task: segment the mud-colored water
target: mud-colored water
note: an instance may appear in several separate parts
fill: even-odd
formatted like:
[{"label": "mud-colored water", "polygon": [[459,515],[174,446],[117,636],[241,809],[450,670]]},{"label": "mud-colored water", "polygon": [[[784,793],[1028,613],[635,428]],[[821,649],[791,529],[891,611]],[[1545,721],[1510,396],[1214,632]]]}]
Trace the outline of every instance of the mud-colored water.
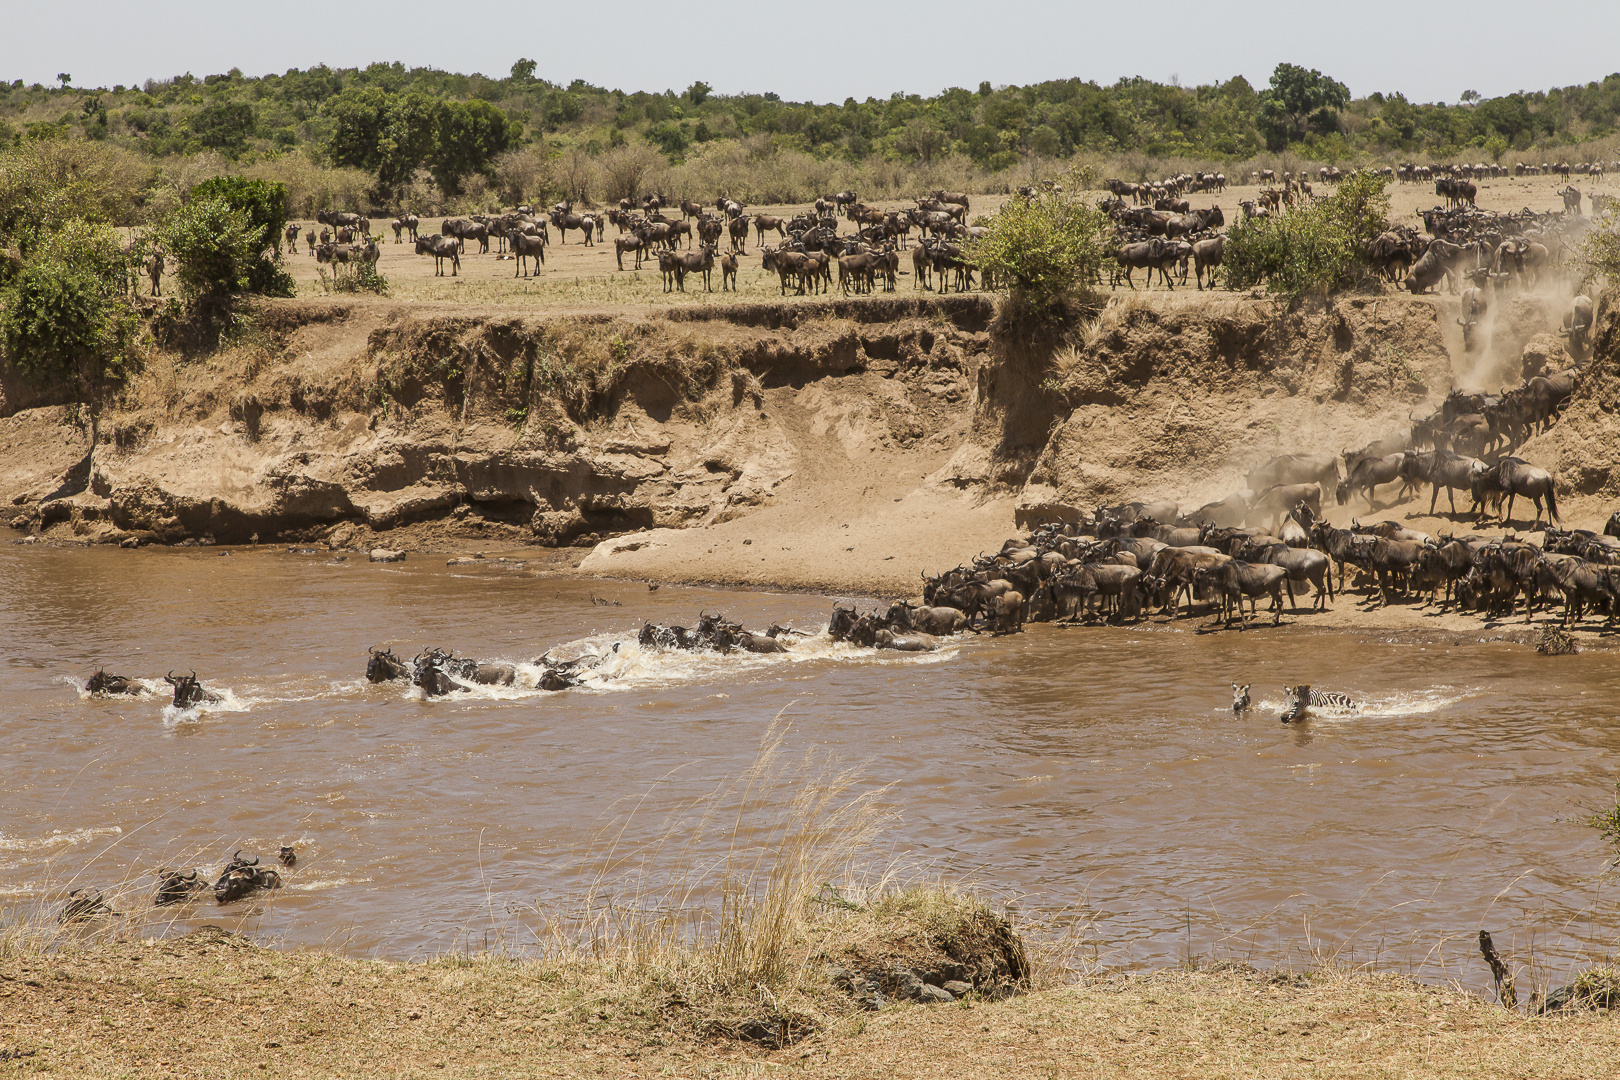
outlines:
[{"label": "mud-colored water", "polygon": [[[11,918],[54,905],[77,884],[144,894],[158,865],[218,867],[235,848],[266,854],[295,841],[302,859],[273,901],[179,909],[179,923],[213,921],[292,944],[326,944],[364,955],[420,956],[521,932],[521,911],[580,894],[599,869],[604,829],[619,835],[620,854],[639,851],[697,797],[749,769],[771,718],[788,706],[787,754],[814,753],[860,769],[902,812],[891,846],[927,868],[976,879],[1029,911],[1082,919],[1102,963],[1162,965],[1196,955],[1299,964],[1313,950],[1478,983],[1472,937],[1480,928],[1553,972],[1609,952],[1620,916],[1598,879],[1606,854],[1595,833],[1572,819],[1612,794],[1620,768],[1620,659],[1603,651],[1549,660],[1520,645],[1465,643],[1419,645],[1309,632],[1033,628],[1019,637],[968,639],[940,654],[905,658],[809,639],[790,658],[646,654],[632,643],[642,619],[690,624],[703,606],[760,626],[774,619],[820,628],[827,598],[614,584],[419,561],[389,566],[263,551],[116,552],[7,545],[0,549],[0,756],[0,904]],[[478,657],[529,662],[553,644],[603,648],[624,639],[594,687],[557,693],[497,688],[425,702],[399,684],[369,685],[362,678],[368,645],[443,646]],[[100,665],[149,679],[191,668],[227,698],[221,706],[177,713],[164,693],[137,699],[89,700],[74,687]],[[1285,681],[1350,693],[1366,706],[1289,728],[1276,722]],[[1229,680],[1253,683],[1257,707],[1241,721],[1230,713]]]}]

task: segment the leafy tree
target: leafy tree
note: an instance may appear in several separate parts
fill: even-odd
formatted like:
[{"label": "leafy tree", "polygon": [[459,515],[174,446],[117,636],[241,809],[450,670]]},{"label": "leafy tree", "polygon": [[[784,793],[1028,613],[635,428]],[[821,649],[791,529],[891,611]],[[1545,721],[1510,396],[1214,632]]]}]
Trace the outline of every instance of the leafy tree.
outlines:
[{"label": "leafy tree", "polygon": [[696,81],[687,88],[684,96],[694,107],[703,104],[713,92],[712,87],[707,83],[700,81]]},{"label": "leafy tree", "polygon": [[254,225],[247,210],[233,208],[224,197],[207,196],[190,200],[170,213],[154,230],[153,240],[177,260],[176,279],[188,303],[193,332],[210,346],[229,324],[236,296],[248,290],[266,242],[263,227]]},{"label": "leafy tree", "polygon": [[100,414],[107,395],[135,369],[138,320],[128,300],[128,261],[117,235],[109,228],[80,219],[67,219],[51,234],[38,238],[30,258],[0,292],[0,346],[11,363],[37,386],[65,386],[76,400],[85,404],[91,416],[90,453],[94,454]]},{"label": "leafy tree", "polygon": [[476,173],[490,173],[495,158],[513,147],[521,136],[521,126],[488,102],[476,99],[463,103],[442,103],[439,108],[436,138],[427,164],[437,184],[449,195],[460,194],[464,177]]},{"label": "leafy tree", "polygon": [[671,158],[678,156],[686,150],[690,141],[688,133],[681,124],[668,121],[661,121],[652,125],[647,129],[646,138]]},{"label": "leafy tree", "polygon": [[1295,297],[1314,291],[1327,291],[1353,286],[1366,270],[1365,246],[1386,229],[1389,202],[1383,178],[1366,171],[1343,181],[1331,196],[1299,210],[1270,218],[1254,218],[1238,223],[1228,232],[1222,260],[1232,287],[1243,288],[1262,284],[1272,291]]},{"label": "leafy tree", "polygon": [[10,361],[38,383],[71,382],[88,391],[121,377],[134,343],[134,319],[126,301],[128,261],[116,236],[109,228],[72,218],[36,245],[33,254],[5,289],[0,319],[0,338]]},{"label": "leafy tree", "polygon": [[1337,129],[1337,113],[1350,103],[1348,87],[1313,69],[1309,70],[1287,63],[1279,63],[1271,76],[1269,89],[1261,93],[1258,122],[1267,139],[1268,147],[1274,150],[1285,149],[1289,143],[1303,139],[1309,132],[1326,133]]},{"label": "leafy tree", "polygon": [[232,209],[246,215],[248,226],[262,236],[261,247],[248,273],[245,288],[249,292],[274,296],[292,296],[294,289],[293,282],[282,266],[281,246],[287,215],[287,191],[282,183],[235,176],[220,176],[202,182],[191,189],[189,199],[220,200]]},{"label": "leafy tree", "polygon": [[1100,209],[1074,194],[1045,189],[1032,198],[1013,198],[991,218],[986,235],[967,244],[968,255],[997,288],[1007,289],[1016,308],[1038,319],[1065,315],[1071,302],[1081,297],[1097,279],[1112,236],[1112,222]]},{"label": "leafy tree", "polygon": [[931,119],[920,117],[911,121],[896,139],[896,147],[902,151],[912,154],[925,165],[930,164],[935,156],[943,152],[949,144],[949,136]]},{"label": "leafy tree", "polygon": [[245,150],[247,141],[254,131],[255,117],[252,105],[241,101],[221,100],[217,98],[205,105],[191,119],[190,127],[203,146],[224,151],[234,158]]},{"label": "leafy tree", "polygon": [[513,64],[510,70],[510,77],[512,81],[522,83],[532,82],[537,65],[533,59],[521,58]]}]

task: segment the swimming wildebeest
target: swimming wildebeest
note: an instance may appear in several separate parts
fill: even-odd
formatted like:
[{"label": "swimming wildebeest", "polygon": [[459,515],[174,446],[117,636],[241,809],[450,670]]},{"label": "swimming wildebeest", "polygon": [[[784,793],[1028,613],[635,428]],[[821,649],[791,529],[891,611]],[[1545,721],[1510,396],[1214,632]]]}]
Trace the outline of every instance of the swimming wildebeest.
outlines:
[{"label": "swimming wildebeest", "polygon": [[911,652],[928,652],[938,648],[938,642],[932,636],[923,634],[898,635],[889,629],[878,630],[875,636],[875,648]]},{"label": "swimming wildebeest", "polygon": [[154,904],[158,906],[166,906],[182,902],[201,892],[207,891],[210,887],[208,881],[200,877],[199,872],[194,869],[188,874],[184,874],[164,868],[157,871],[158,886]]},{"label": "swimming wildebeest", "polygon": [[1232,710],[1235,716],[1240,717],[1247,711],[1251,704],[1251,700],[1249,692],[1250,688],[1249,684],[1238,685],[1234,681],[1231,685],[1233,697]]},{"label": "swimming wildebeest", "polygon": [[145,692],[145,688],[134,680],[124,676],[107,674],[104,669],[100,669],[89,679],[85,687],[87,693],[99,696],[128,695],[138,695]]},{"label": "swimming wildebeest", "polygon": [[370,650],[366,671],[366,679],[373,684],[405,678],[409,678],[412,673],[410,665],[395,656],[389,648],[380,652],[373,646]]},{"label": "swimming wildebeest", "polygon": [[182,709],[197,705],[216,704],[223,700],[220,695],[208,690],[200,684],[194,671],[188,676],[175,677],[172,671],[165,676],[165,681],[174,687],[173,706]]},{"label": "swimming wildebeest", "polygon": [[223,904],[237,901],[257,891],[280,888],[280,875],[272,869],[259,867],[259,859],[256,855],[251,862],[242,860],[238,849],[214,885],[214,893],[217,902]]},{"label": "swimming wildebeest", "polygon": [[952,607],[934,607],[913,605],[903,601],[895,601],[886,613],[890,625],[903,630],[914,631],[935,636],[949,635],[967,627],[971,620],[961,611]]},{"label": "swimming wildebeest", "polygon": [[104,915],[113,915],[117,914],[104,900],[102,893],[97,892],[92,895],[89,890],[80,888],[70,891],[66,902],[59,916],[60,923],[82,922]]}]

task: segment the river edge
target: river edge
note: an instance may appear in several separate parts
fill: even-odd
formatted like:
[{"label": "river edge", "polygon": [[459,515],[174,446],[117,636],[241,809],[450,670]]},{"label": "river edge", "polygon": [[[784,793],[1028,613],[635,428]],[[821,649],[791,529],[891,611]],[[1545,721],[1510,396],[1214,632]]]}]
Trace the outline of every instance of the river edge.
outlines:
[{"label": "river edge", "polygon": [[810,1077],[1003,1077],[1016,1074],[1117,1077],[1499,1077],[1604,1075],[1620,1050],[1620,1030],[1604,1011],[1528,1017],[1447,987],[1424,986],[1400,975],[1363,971],[1261,972],[1243,965],[1086,979],[997,1001],[964,1000],[952,1005],[892,1004],[875,1013],[859,1011],[832,991],[809,1003],[817,1031],[778,1048],[718,1033],[716,1017],[732,1008],[687,987],[626,979],[602,967],[455,955],[423,963],[371,961],[261,947],[224,932],[202,930],[183,938],[113,943],[85,950],[0,959],[0,1056],[31,1075],[89,1077],[224,1075],[456,1077],[752,1075],[779,1069]]},{"label": "river edge", "polygon": [[[1341,597],[1326,611],[1313,612],[1306,597],[1275,627],[1264,613],[1246,627],[1213,624],[1208,613],[1172,619],[1157,614],[1123,625],[1057,622],[1046,624],[1062,631],[1104,628],[1149,633],[1317,634],[1350,635],[1413,646],[1479,644],[1535,646],[1545,628],[1562,629],[1558,604],[1547,604],[1531,618],[1487,619],[1408,604],[1367,607],[1377,596],[1373,592],[1348,603]],[[463,573],[483,561],[495,569],[505,560],[525,564],[522,572],[533,576],[654,587],[668,585],[703,589],[822,596],[829,602],[855,603],[858,607],[885,606],[897,599],[920,600],[920,591],[885,590],[871,568],[852,558],[847,582],[828,582],[818,566],[815,580],[791,577],[764,581],[756,574],[688,573],[685,559],[667,565],[655,561],[638,566],[639,574],[625,575],[589,570],[596,550],[523,546],[496,546],[405,536],[393,540],[408,561],[436,566],[441,559]],[[1620,623],[1607,627],[1597,615],[1570,632],[1581,651],[1620,651]],[[330,551],[333,557],[364,566],[368,556],[366,549],[329,549],[323,544],[300,546],[262,544],[254,547],[217,546],[203,549],[215,553],[274,554],[282,550]],[[94,546],[91,542],[32,536],[0,526],[0,543],[82,548]],[[163,545],[145,549],[148,553],[194,551],[189,547]]]}]

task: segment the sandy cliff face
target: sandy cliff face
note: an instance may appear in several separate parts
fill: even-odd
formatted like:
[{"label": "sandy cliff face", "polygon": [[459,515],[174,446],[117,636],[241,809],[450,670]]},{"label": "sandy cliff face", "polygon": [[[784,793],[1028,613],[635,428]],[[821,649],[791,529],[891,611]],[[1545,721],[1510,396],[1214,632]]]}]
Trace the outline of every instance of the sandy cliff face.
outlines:
[{"label": "sandy cliff face", "polygon": [[18,527],[61,525],[82,538],[141,542],[357,539],[430,520],[471,536],[550,544],[591,543],[610,533],[723,522],[769,502],[806,469],[806,456],[859,455],[949,444],[971,404],[970,373],[984,351],[988,304],[973,298],[951,305],[894,303],[866,313],[872,322],[802,307],[788,323],[741,308],[738,322],[604,316],[533,318],[414,310],[379,304],[270,304],[259,310],[253,337],[206,362],[159,358],[119,406],[102,418],[94,455],[70,408],[30,410],[0,421],[0,481]]},{"label": "sandy cliff face", "polygon": [[[1405,430],[1459,382],[1478,381],[1480,358],[1462,350],[1453,297],[1349,297],[1291,313],[1275,301],[1225,295],[1116,301],[1084,335],[1053,347],[991,333],[992,306],[984,297],[721,307],[655,315],[595,312],[521,317],[472,309],[369,303],[273,303],[257,311],[254,330],[229,351],[198,361],[161,357],[103,419],[93,456],[83,416],[71,406],[40,406],[0,420],[0,490],[14,527],[102,542],[326,541],[334,545],[599,545],[583,566],[589,572],[763,585],[912,592],[917,568],[945,565],[995,546],[1018,525],[1128,498],[1170,498],[1189,508],[1243,487],[1246,469],[1281,452],[1341,452]],[[1620,319],[1604,312],[1588,368],[1562,421],[1518,452],[1548,467],[1594,515],[1620,486],[1616,409]],[[1549,310],[1530,302],[1513,307],[1504,332],[1534,362],[1567,364]]]},{"label": "sandy cliff face", "polygon": [[1033,518],[1061,507],[1092,506],[1132,499],[1167,498],[1197,505],[1241,487],[1244,470],[1277,454],[1339,452],[1410,427],[1409,412],[1426,413],[1453,387],[1453,364],[1441,331],[1439,299],[1358,296],[1292,314],[1270,301],[1218,300],[1181,308],[1128,304],[1109,310],[1083,343],[1057,358],[1055,375],[1067,408],[1057,416],[1020,497],[1021,517]]}]

